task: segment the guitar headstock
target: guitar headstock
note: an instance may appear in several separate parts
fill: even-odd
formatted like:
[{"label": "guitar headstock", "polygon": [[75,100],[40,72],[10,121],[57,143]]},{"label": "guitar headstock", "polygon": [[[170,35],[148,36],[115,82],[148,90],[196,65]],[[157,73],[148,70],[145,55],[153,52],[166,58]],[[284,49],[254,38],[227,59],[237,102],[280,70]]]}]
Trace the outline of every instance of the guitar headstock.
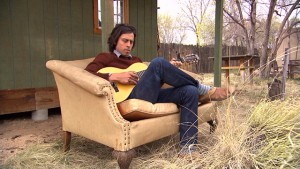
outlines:
[{"label": "guitar headstock", "polygon": [[183,63],[195,63],[199,61],[200,59],[198,55],[196,54],[190,54],[182,57],[179,55],[177,55],[177,59],[181,61]]}]

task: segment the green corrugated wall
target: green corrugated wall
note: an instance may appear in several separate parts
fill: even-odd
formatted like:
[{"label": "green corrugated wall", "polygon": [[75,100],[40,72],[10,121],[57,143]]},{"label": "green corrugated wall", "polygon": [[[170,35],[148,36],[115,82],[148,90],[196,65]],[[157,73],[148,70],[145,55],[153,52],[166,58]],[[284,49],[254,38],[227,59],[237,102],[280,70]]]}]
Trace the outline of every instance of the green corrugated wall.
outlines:
[{"label": "green corrugated wall", "polygon": [[0,5],[0,90],[5,89],[15,89],[54,86],[53,75],[46,69],[45,64],[47,60],[54,59],[68,60],[91,57],[101,50],[101,36],[93,33],[93,0],[1,0]]},{"label": "green corrugated wall", "polygon": [[[53,75],[46,69],[45,65],[46,61],[51,59],[70,60],[93,57],[102,50],[101,45],[102,41],[100,35],[94,34],[93,27],[93,0],[0,0],[0,90],[30,88],[46,87],[55,85]],[[138,33],[137,45],[135,49],[134,53],[147,61],[156,56],[157,34],[157,0],[129,0],[129,23],[137,27]]]}]

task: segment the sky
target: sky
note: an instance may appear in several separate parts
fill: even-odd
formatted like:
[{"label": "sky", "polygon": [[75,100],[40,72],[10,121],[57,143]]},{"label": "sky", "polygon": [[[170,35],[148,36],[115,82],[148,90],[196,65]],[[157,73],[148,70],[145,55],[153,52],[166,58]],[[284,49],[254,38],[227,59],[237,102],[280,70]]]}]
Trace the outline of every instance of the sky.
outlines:
[{"label": "sky", "polygon": [[[158,7],[161,9],[158,9],[158,15],[161,14],[168,14],[168,15],[176,17],[176,16],[181,9],[180,5],[177,0],[158,0]],[[196,39],[194,33],[190,31],[187,31],[187,37],[183,42],[183,44],[196,44]]]},{"label": "sky", "polygon": [[177,12],[180,11],[180,7],[179,3],[175,0],[158,0],[158,7],[160,7],[160,9],[158,9],[158,13],[169,13],[171,15],[176,16]]}]

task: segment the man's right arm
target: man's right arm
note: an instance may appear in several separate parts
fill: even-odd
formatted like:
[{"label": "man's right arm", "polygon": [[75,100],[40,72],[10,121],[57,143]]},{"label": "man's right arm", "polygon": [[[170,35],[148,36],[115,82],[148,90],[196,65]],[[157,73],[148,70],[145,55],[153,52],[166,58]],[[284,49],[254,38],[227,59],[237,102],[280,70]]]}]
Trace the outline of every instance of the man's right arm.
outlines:
[{"label": "man's right arm", "polygon": [[89,63],[85,69],[86,70],[91,73],[95,75],[105,79],[111,82],[116,82],[124,84],[136,84],[138,81],[138,77],[136,73],[134,72],[112,73],[114,74],[108,73],[98,73],[99,70],[108,66],[110,62],[114,61],[113,60],[109,53],[99,53],[101,54],[97,55],[93,61]]},{"label": "man's right arm", "polygon": [[108,80],[109,76],[109,74],[108,73],[102,74],[104,73],[97,73],[99,70],[107,66],[109,62],[110,58],[109,56],[105,56],[107,55],[103,53],[101,53],[97,55],[93,61],[89,63],[85,69],[87,71],[95,75],[105,79]]},{"label": "man's right arm", "polygon": [[130,72],[114,73],[110,75],[109,76],[108,80],[112,82],[117,82],[123,84],[137,84],[138,80],[138,76],[135,72],[129,71]]}]

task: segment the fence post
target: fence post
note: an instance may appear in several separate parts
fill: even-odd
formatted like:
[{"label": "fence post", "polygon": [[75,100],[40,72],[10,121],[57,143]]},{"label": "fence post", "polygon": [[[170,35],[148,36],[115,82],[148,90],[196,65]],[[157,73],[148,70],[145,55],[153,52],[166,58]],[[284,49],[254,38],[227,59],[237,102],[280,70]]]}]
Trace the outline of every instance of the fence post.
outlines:
[{"label": "fence post", "polygon": [[289,60],[289,53],[286,53],[284,57],[283,68],[282,83],[282,95],[281,100],[284,100],[285,98],[285,90],[286,80],[288,68]]}]

